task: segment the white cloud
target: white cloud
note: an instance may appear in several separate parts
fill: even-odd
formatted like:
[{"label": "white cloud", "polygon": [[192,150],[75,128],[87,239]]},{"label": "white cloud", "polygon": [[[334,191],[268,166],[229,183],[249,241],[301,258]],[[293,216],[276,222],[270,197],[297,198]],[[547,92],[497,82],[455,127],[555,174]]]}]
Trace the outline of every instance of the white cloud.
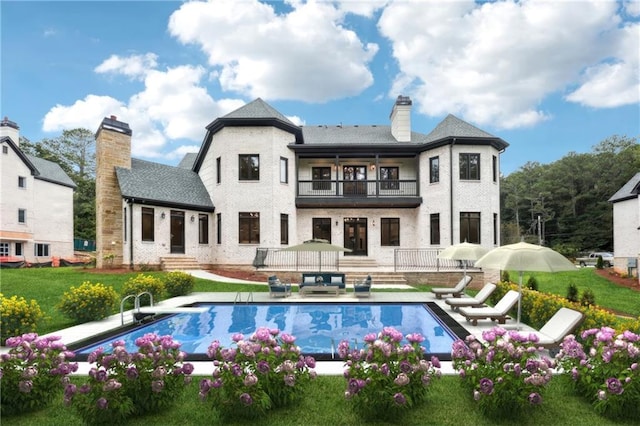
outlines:
[{"label": "white cloud", "polygon": [[305,2],[289,1],[292,11],[278,15],[272,6],[255,1],[235,1],[197,2],[184,3],[170,18],[169,33],[185,44],[197,44],[208,56],[210,65],[219,69],[219,80],[223,90],[237,92],[253,98],[300,100],[310,102],[322,102],[359,94],[373,83],[373,77],[367,65],[379,49],[376,44],[363,44],[356,33],[341,25],[346,11],[337,9],[332,3],[311,1]]},{"label": "white cloud", "polygon": [[152,69],[156,68],[157,64],[157,55],[151,53],[147,53],[143,55],[132,55],[128,57],[121,57],[117,55],[112,55],[93,70],[98,73],[106,73],[121,74],[133,78],[142,78]]},{"label": "white cloud", "polygon": [[[454,113],[481,125],[511,128],[530,126],[550,118],[549,113],[540,109],[541,102],[550,95],[564,91],[582,81],[582,87],[568,98],[587,104],[603,106],[611,103],[611,99],[605,99],[604,86],[624,93],[638,91],[638,83],[631,76],[634,65],[637,74],[638,47],[634,48],[619,28],[621,20],[616,14],[618,5],[614,2],[591,1],[571,2],[552,2],[545,0],[531,0],[478,3],[467,1],[395,2],[386,7],[378,23],[381,33],[390,40],[401,72],[395,80],[389,95],[410,94],[421,112],[433,116]],[[617,104],[631,103],[631,97],[625,95]],[[611,57],[620,69],[610,68]],[[623,81],[611,81],[622,77]]]},{"label": "white cloud", "polygon": [[112,115],[119,117],[126,115],[128,111],[125,105],[116,99],[108,96],[87,95],[83,100],[77,100],[72,106],[56,105],[45,115],[42,128],[46,132],[56,132],[68,129],[81,128],[86,128],[92,130],[96,130],[104,117],[109,117]]}]

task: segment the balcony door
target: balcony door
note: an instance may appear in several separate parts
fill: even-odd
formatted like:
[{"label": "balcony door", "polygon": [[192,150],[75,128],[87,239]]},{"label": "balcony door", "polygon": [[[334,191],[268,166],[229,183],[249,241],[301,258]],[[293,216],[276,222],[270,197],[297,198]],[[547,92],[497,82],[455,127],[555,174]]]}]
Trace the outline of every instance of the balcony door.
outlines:
[{"label": "balcony door", "polygon": [[350,252],[344,252],[345,256],[351,255],[352,256],[368,256],[367,246],[368,248],[367,235],[367,218],[344,218],[344,247],[353,250]]},{"label": "balcony door", "polygon": [[345,195],[356,196],[367,196],[367,182],[366,184],[367,176],[367,167],[360,165],[347,165],[343,167],[344,193]]}]

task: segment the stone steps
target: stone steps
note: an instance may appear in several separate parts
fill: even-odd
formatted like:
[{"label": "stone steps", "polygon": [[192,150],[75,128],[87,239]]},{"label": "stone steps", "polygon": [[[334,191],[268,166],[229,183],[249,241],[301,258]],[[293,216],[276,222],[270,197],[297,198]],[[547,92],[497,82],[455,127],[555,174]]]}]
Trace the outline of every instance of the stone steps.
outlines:
[{"label": "stone steps", "polygon": [[192,257],[176,256],[171,256],[169,257],[161,257],[161,269],[166,271],[183,270],[197,270],[202,269],[196,259]]}]

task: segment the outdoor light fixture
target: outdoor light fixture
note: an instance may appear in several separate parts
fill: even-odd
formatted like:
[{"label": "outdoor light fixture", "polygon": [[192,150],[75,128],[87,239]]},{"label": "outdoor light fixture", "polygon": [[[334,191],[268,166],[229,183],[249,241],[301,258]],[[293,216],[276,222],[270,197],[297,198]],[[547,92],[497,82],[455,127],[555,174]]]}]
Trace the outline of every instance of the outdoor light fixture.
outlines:
[{"label": "outdoor light fixture", "polygon": [[371,164],[370,167],[370,168],[372,171],[376,169],[376,165],[375,164]]},{"label": "outdoor light fixture", "polygon": [[194,214],[193,216],[192,214],[190,220],[192,222],[194,222],[195,218]]},{"label": "outdoor light fixture", "polygon": [[165,212],[163,211],[161,214],[161,219],[164,219],[166,216]]}]

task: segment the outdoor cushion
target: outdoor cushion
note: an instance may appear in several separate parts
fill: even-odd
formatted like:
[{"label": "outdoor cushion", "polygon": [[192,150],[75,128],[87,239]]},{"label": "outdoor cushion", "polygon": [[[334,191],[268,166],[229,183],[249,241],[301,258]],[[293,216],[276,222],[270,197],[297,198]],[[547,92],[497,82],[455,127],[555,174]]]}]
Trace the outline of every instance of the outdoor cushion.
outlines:
[{"label": "outdoor cushion", "polygon": [[315,284],[316,280],[316,277],[312,276],[305,276],[304,279],[303,283],[306,284]]},{"label": "outdoor cushion", "polygon": [[343,281],[341,276],[332,276],[331,279],[331,284],[341,284]]}]

